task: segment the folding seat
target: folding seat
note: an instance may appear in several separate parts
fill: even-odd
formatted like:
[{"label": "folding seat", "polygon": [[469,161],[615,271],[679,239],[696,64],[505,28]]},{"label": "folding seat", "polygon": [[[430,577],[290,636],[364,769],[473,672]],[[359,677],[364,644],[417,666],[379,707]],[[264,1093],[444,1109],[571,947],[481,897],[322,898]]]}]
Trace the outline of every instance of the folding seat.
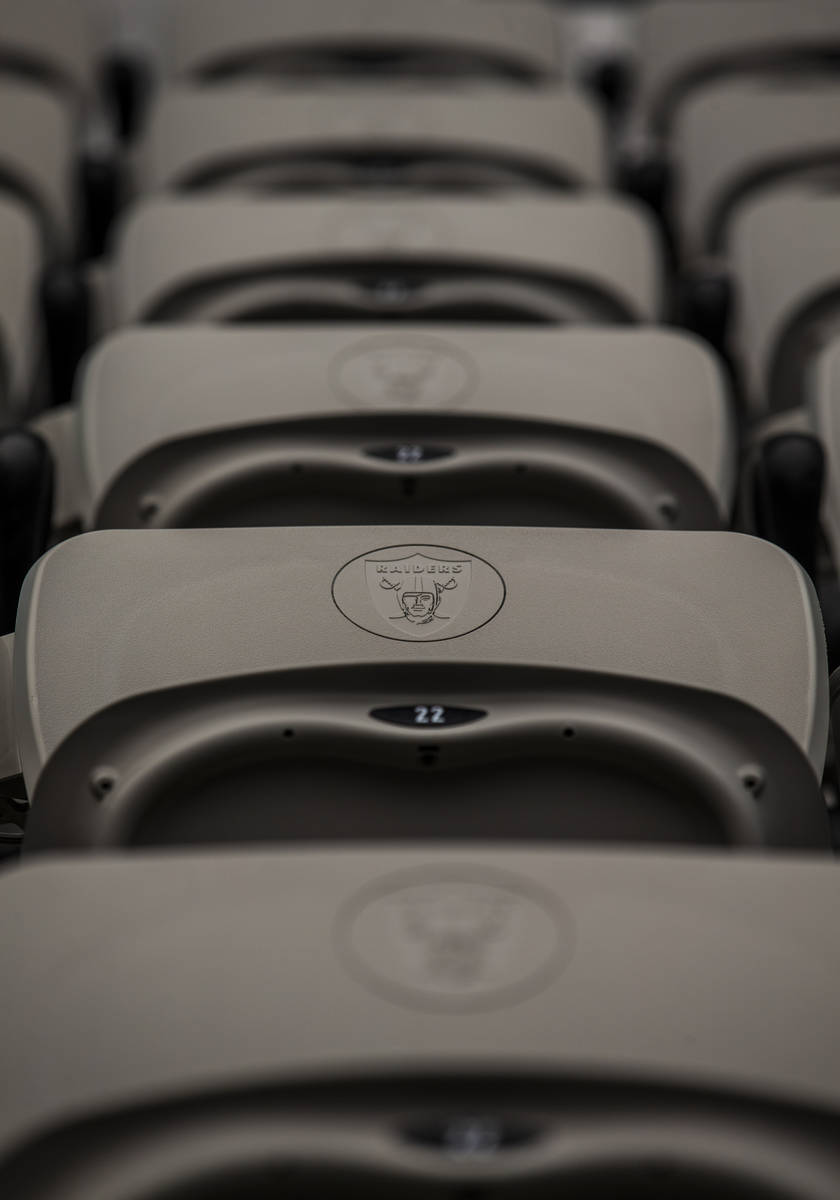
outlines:
[{"label": "folding seat", "polygon": [[756,445],[747,464],[754,508],[754,528],[796,557],[817,583],[825,625],[831,666],[840,664],[840,346],[836,336],[816,358],[808,375],[804,406],[768,421],[760,429]]},{"label": "folding seat", "polygon": [[[621,171],[625,188],[648,202],[669,226],[673,218],[673,192],[675,184],[673,155],[677,152],[684,110],[700,103],[700,111],[716,110],[713,92],[726,97],[734,84],[759,84],[771,88],[818,81],[831,82],[840,46],[840,7],[832,0],[718,0],[655,0],[640,9],[636,92],[625,137]],[[728,158],[730,141],[738,139],[725,126],[728,110],[724,101],[709,150],[702,154],[696,168],[699,174]],[[728,288],[713,275],[699,281],[696,291],[690,290],[686,304],[718,310],[728,304]],[[705,325],[717,326],[722,318],[715,312],[690,319],[706,335]],[[760,131],[756,138],[763,148],[772,136]],[[813,145],[814,132],[807,132],[802,145]],[[700,102],[704,91],[708,96],[708,110]],[[688,205],[700,204],[686,192]],[[720,137],[724,146],[718,151],[713,147]],[[735,117],[735,130],[742,120]]]},{"label": "folding seat", "polygon": [[484,1195],[512,1199],[661,1200],[833,1200],[839,1175],[840,1057],[835,1031],[840,877],[831,863],[686,855],[577,854],[479,847],[144,857],[138,861],[61,859],[11,872],[0,883],[4,918],[2,1004],[8,1031],[0,1093],[0,1158],[6,1200],[176,1200],[408,1196],[434,1200]]},{"label": "folding seat", "polygon": [[730,224],[739,208],[785,183],[796,182],[815,188],[835,184],[840,176],[840,88],[833,84],[747,84],[735,82],[708,87],[687,98],[674,120],[674,160],[676,168],[676,213],[684,260],[690,261],[707,254],[726,256]]},{"label": "folding seat", "polygon": [[74,112],[58,95],[29,80],[8,79],[0,71],[0,111],[3,117],[0,127],[0,193],[13,196],[30,209],[41,231],[45,249],[50,256],[75,254],[76,219],[76,178],[74,172],[77,130]]},{"label": "folding seat", "polygon": [[840,45],[840,10],[833,0],[799,0],[794,5],[787,0],[725,0],[711,5],[707,0],[652,0],[639,13],[639,64],[635,119],[658,138],[668,139],[683,103],[699,89],[736,78],[787,82],[793,77],[832,78]]},{"label": "folding seat", "polygon": [[365,201],[361,199],[302,201],[161,198],[137,206],[128,217],[116,242],[105,320],[114,326],[130,323],[310,320],[426,320],[619,323],[655,321],[663,312],[661,265],[654,228],[643,212],[621,199],[599,196],[595,198]]},{"label": "folding seat", "polygon": [[31,399],[41,386],[43,363],[43,332],[38,323],[40,285],[43,266],[44,245],[30,210],[15,199],[0,195],[0,631],[7,632],[13,625],[17,591],[26,569],[44,547],[50,528],[53,470],[46,443],[25,431],[21,437],[18,427],[28,414]]},{"label": "folding seat", "polygon": [[235,22],[227,0],[172,0],[166,37],[165,70],[171,77],[209,84],[239,82],[285,84],[321,78],[350,78],[369,83],[374,76],[384,81],[413,78],[460,83],[491,80],[517,84],[539,84],[557,77],[562,68],[559,19],[539,3],[490,0],[479,11],[459,0],[352,0],[237,0]]},{"label": "folding seat", "polygon": [[36,382],[40,349],[37,322],[37,291],[43,259],[43,246],[30,212],[16,200],[0,196],[0,425],[21,414]]},{"label": "folding seat", "polygon": [[446,522],[644,528],[716,529],[729,524],[736,474],[736,443],[728,389],[713,354],[687,335],[665,330],[475,328],[318,326],[285,328],[133,328],[111,336],[92,356],[80,382],[78,406],[45,414],[34,426],[50,445],[56,469],[55,525],[59,530],[81,521],[86,528]]},{"label": "folding seat", "polygon": [[[96,114],[100,100],[100,71],[103,66],[108,23],[103,14],[95,12],[95,0],[4,0],[0,26],[0,110],[4,116],[0,130],[0,190],[12,189],[32,206],[45,230],[51,250],[75,255],[78,212],[74,210],[75,193],[81,182],[93,185],[90,179],[79,180],[73,169],[82,152],[88,121]],[[99,147],[99,170],[103,169],[103,149]]]},{"label": "folding seat", "polygon": [[599,115],[586,98],[567,87],[518,92],[496,87],[449,93],[424,89],[402,93],[395,104],[384,100],[381,88],[308,90],[282,94],[180,87],[163,92],[154,109],[134,174],[136,191],[169,189],[192,193],[234,188],[259,192],[308,189],[322,194],[341,188],[483,189],[512,186],[566,190],[605,184],[605,145]]},{"label": "folding seat", "polygon": [[115,203],[116,162],[101,126],[99,75],[104,45],[105,17],[95,12],[93,0],[3,0],[0,33],[0,194],[10,193],[29,206],[44,240],[42,308],[47,368],[36,404],[68,399],[73,368],[84,347],[86,313],[83,282],[74,264],[80,251],[94,250]]},{"label": "folding seat", "polygon": [[811,380],[806,411],[807,428],[818,437],[824,449],[826,463],[824,496],[821,519],[834,564],[840,569],[840,345],[835,338],[819,358]]},{"label": "folding seat", "polygon": [[0,24],[0,76],[26,79],[51,91],[73,107],[79,107],[88,99],[94,82],[93,75],[95,60],[95,27],[90,4],[82,0],[3,0],[3,12]]},{"label": "folding seat", "polygon": [[[661,311],[661,275],[657,244],[648,220],[632,206],[606,197],[582,201],[566,198],[550,202],[536,200],[414,203],[220,201],[154,200],[130,215],[118,243],[109,307],[102,324],[235,321],[419,320],[541,323],[571,321],[652,321]],[[620,472],[626,496],[608,482],[602,465],[617,457],[604,438],[587,453],[587,463],[601,462],[599,486],[572,463],[568,450],[559,470],[577,475],[582,503],[565,511],[591,511],[587,522],[716,526],[718,500],[726,507],[728,446],[722,398],[716,394],[702,408],[722,435],[722,444],[680,464],[686,440],[669,433],[670,463],[656,448],[634,447],[635,468]],[[2,630],[9,630],[18,587],[47,528],[40,514],[51,507],[44,447],[25,446],[30,488],[36,520],[25,537],[14,511],[0,526],[14,524],[17,544],[23,547],[0,590]],[[79,459],[74,415],[65,413],[39,424],[60,463],[54,517],[59,529],[82,515],[74,493],[100,484],[74,477]],[[550,521],[564,518],[540,499],[538,489],[520,489],[506,519]],[[599,400],[603,421],[610,421],[623,449],[645,429],[642,414],[626,423],[619,400],[612,409]],[[696,361],[691,370],[701,392],[719,389],[719,380]],[[133,452],[144,454],[144,439],[166,437],[149,422]],[[197,433],[198,406],[187,400],[192,413],[182,431]],[[705,462],[709,479],[692,478],[692,462]],[[394,482],[383,480],[385,504],[394,503]],[[225,520],[231,520],[232,497],[224,498]],[[260,400],[254,412],[264,423],[266,409]],[[372,462],[366,461],[366,478],[371,482]],[[241,515],[242,491],[234,490]],[[444,488],[439,509],[446,516]],[[134,416],[128,428],[142,428]]]},{"label": "folding seat", "polygon": [[814,590],[795,562],[769,543],[729,533],[378,525],[279,529],[104,531],[74,537],[44,555],[24,584],[14,641],[5,646],[15,744],[0,755],[8,764],[16,752],[29,801],[24,851],[273,841],[562,840],[828,849],[828,820],[820,789],[827,732],[827,671]]},{"label": "folding seat", "polygon": [[840,218],[840,195],[807,191],[783,188],[743,208],[732,223],[730,257],[736,292],[735,344],[743,369],[748,400],[753,414],[772,413],[801,407],[805,401],[809,374],[819,350],[830,341],[838,326],[838,297],[840,293],[840,241],[836,235]]},{"label": "folding seat", "polygon": [[85,239],[86,218],[94,213],[93,191],[83,189],[81,111],[61,91],[45,87],[40,79],[20,78],[2,71],[2,33],[0,29],[0,198],[7,196],[26,208],[39,233],[41,247],[38,256],[39,282],[37,312],[32,314],[42,327],[43,361],[48,370],[39,373],[37,390],[18,397],[34,409],[69,398],[68,358],[75,364],[84,349],[85,322],[87,314],[82,277],[75,264]]},{"label": "folding seat", "polygon": [[[40,81],[2,73],[2,35],[0,31],[0,200],[8,199],[25,210],[41,242],[35,254],[35,267],[26,265],[26,280],[37,274],[37,300],[28,281],[16,304],[25,308],[27,325],[40,324],[41,364],[49,366],[49,373],[27,369],[26,377],[17,380],[15,408],[39,407],[49,400],[52,388],[58,400],[69,398],[69,387],[62,373],[61,358],[68,346],[77,358],[82,347],[72,328],[80,313],[75,306],[81,281],[71,264],[77,255],[82,209],[77,166],[79,159],[79,111],[58,91],[44,87]],[[14,288],[19,282],[20,261],[33,255],[28,229],[12,256],[17,262],[3,286]],[[0,422],[4,415],[4,402],[0,395]]]}]

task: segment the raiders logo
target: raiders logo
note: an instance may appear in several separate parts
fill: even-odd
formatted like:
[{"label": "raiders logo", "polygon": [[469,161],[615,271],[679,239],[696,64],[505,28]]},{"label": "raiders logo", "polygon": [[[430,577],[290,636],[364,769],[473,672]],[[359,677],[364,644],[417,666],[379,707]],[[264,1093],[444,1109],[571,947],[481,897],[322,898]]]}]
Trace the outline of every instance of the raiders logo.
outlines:
[{"label": "raiders logo", "polygon": [[467,866],[448,875],[415,872],[385,880],[383,886],[366,889],[342,915],[339,935],[347,965],[357,978],[389,998],[412,1006],[455,1011],[470,1011],[509,1005],[545,987],[570,958],[574,943],[571,918],[553,897],[543,896],[528,882]]},{"label": "raiders logo", "polygon": [[436,337],[384,335],[367,339],[341,352],[330,367],[332,387],[341,400],[355,408],[406,409],[448,408],[463,402],[475,389],[478,373],[472,361],[459,349]]},{"label": "raiders logo", "polygon": [[342,568],[333,580],[333,599],[346,619],[369,632],[401,641],[425,640],[440,641],[465,635],[488,623],[499,611],[505,601],[505,584],[499,572],[483,559],[445,547],[409,545],[385,548],[356,558]]}]

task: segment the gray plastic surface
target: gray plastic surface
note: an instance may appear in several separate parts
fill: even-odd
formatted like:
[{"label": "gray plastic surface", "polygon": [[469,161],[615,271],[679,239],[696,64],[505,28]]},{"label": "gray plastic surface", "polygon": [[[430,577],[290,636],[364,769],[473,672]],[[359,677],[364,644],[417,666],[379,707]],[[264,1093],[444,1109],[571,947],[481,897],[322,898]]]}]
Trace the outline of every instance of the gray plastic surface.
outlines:
[{"label": "gray plastic surface", "polygon": [[[354,329],[326,327],[290,329],[128,329],[110,337],[90,356],[79,386],[78,433],[59,447],[60,477],[71,473],[81,447],[87,524],[101,520],[108,495],[134,463],[167,443],[280,423],[317,418],[347,419],[352,412],[381,418],[381,430],[363,433],[364,445],[404,441],[411,431],[406,417],[447,413],[544,422],[652,443],[689,466],[711,494],[723,522],[727,520],[735,485],[735,441],[727,387],[715,358],[697,340],[666,330],[542,330],[423,327]],[[389,434],[389,413],[400,420],[399,433]],[[159,480],[149,486],[161,500]],[[627,440],[626,455],[632,459],[633,443]]]},{"label": "gray plastic surface", "polygon": [[680,107],[674,124],[673,155],[678,168],[678,212],[686,253],[725,252],[729,222],[737,206],[794,177],[807,179],[831,172],[834,179],[840,169],[840,88],[835,85],[806,85],[795,80],[786,86],[736,83],[722,83],[699,90]]},{"label": "gray plastic surface", "polygon": [[[783,187],[772,195],[743,207],[731,226],[730,257],[737,293],[737,341],[745,369],[751,406],[755,412],[775,411],[802,406],[807,393],[808,377],[818,352],[832,337],[840,321],[840,240],[835,236],[840,215],[840,197]],[[792,347],[789,335],[797,332],[797,344]]]},{"label": "gray plastic surface", "polygon": [[[768,543],[736,534],[416,527],[102,532],[83,535],[51,550],[30,572],[22,593],[15,644],[15,716],[21,761],[30,795],[45,762],[64,738],[90,716],[121,700],[156,689],[302,667],[358,665],[361,686],[366,664],[447,663],[556,667],[678,684],[725,694],[756,709],[785,729],[821,773],[827,734],[827,674],[822,629],[812,585],[792,560]],[[417,584],[445,579],[432,622],[405,618],[392,576],[402,582],[400,562],[419,554],[434,565]],[[460,575],[449,564],[462,563]]]},{"label": "gray plastic surface", "polygon": [[19,202],[0,196],[0,324],[0,417],[12,418],[22,410],[33,384],[38,349],[36,327],[36,299],[42,252],[38,230],[30,214]]},{"label": "gray plastic surface", "polygon": [[840,562],[840,342],[834,340],[820,355],[810,382],[807,414],[811,429],[820,437],[826,456],[826,472],[823,497],[822,522],[835,562]]},{"label": "gray plastic surface", "polygon": [[54,251],[69,252],[73,221],[73,190],[75,181],[71,170],[75,145],[75,124],[73,109],[44,88],[28,82],[6,79],[0,72],[0,110],[4,114],[0,129],[0,192],[8,192],[31,208],[34,217],[42,228],[47,246]]},{"label": "gray plastic surface", "polygon": [[793,5],[789,0],[726,0],[725,7],[702,0],[655,0],[642,8],[639,18],[639,112],[656,132],[664,132],[677,113],[680,100],[693,88],[727,72],[759,74],[761,62],[798,52],[823,53],[840,45],[840,10],[834,0],[801,0]]},{"label": "gray plastic surface", "polygon": [[227,0],[177,0],[171,7],[167,39],[169,69],[174,76],[200,78],[232,63],[233,67],[257,53],[290,51],[312,47],[339,47],[343,49],[410,48],[438,48],[500,60],[539,77],[555,77],[561,70],[560,23],[547,9],[533,2],[486,0],[479,16],[459,0],[427,0],[421,6],[405,0],[310,0],[305,4],[280,0],[268,5],[262,0],[237,0],[237,20],[231,23]]},{"label": "gray plastic surface", "polygon": [[83,0],[3,0],[2,21],[0,25],[0,55],[15,66],[43,78],[52,86],[76,96],[85,96],[95,83],[92,77],[95,37],[91,6]]},{"label": "gray plastic surface", "polygon": [[395,844],[484,842],[507,846],[533,842],[729,849],[734,852],[829,852],[830,831],[824,798],[811,765],[795,742],[763,713],[721,694],[607,673],[548,667],[406,662],[279,670],[158,690],[117,703],[84,722],[56,749],[39,777],[26,818],[24,854],[272,844]]},{"label": "gray plastic surface", "polygon": [[[334,1195],[410,1193],[409,1180],[433,1197],[492,1183],[502,1196],[541,1194],[538,1184],[585,1197],[586,1166],[601,1163],[619,1196],[629,1168],[651,1161],[700,1187],[709,1173],[729,1184],[724,1194],[762,1200],[833,1200],[838,1176],[836,1124],[840,1111],[840,1050],[835,1036],[840,878],[832,864],[709,856],[490,851],[477,844],[455,850],[428,849],[54,861],[12,872],[3,881],[4,944],[3,1011],[9,1029],[0,1084],[0,1154],[10,1200],[145,1200],[231,1170],[235,1195],[252,1196],[239,1172],[256,1162],[276,1172],[295,1165],[295,1195],[318,1195],[317,1168],[333,1179]],[[472,1116],[533,1133],[506,1153],[458,1156],[414,1141],[409,1131]],[[359,1168],[371,1171],[378,1189],[351,1190]]]},{"label": "gray plastic surface", "polygon": [[[112,318],[118,324],[166,319],[222,319],[271,300],[272,275],[292,276],[298,271],[328,267],[351,278],[354,267],[373,261],[384,264],[387,270],[439,263],[468,272],[472,269],[537,276],[568,286],[576,283],[596,294],[607,294],[636,321],[655,321],[660,314],[662,291],[660,252],[652,222],[639,208],[619,198],[416,201],[309,201],[156,199],[137,205],[125,220],[116,241],[112,288]],[[237,308],[237,285],[244,296]]]},{"label": "gray plastic surface", "polygon": [[89,504],[87,482],[83,467],[76,408],[70,404],[42,411],[28,423],[28,427],[46,441],[53,463],[53,486],[52,523],[54,531],[60,532],[78,524],[82,513]]},{"label": "gray plastic surface", "polygon": [[[606,181],[605,140],[597,109],[582,95],[568,88],[513,92],[499,87],[457,92],[413,90],[385,99],[381,90],[370,86],[278,94],[182,87],[163,91],[154,107],[138,159],[136,182],[140,190],[168,189],[198,191],[237,186],[237,171],[244,177],[239,188],[246,188],[252,171],[255,190],[267,190],[290,161],[328,163],[354,154],[384,157],[394,154],[507,167],[507,184],[529,181],[573,187],[603,185]],[[422,187],[423,174],[417,174],[417,186]]]}]

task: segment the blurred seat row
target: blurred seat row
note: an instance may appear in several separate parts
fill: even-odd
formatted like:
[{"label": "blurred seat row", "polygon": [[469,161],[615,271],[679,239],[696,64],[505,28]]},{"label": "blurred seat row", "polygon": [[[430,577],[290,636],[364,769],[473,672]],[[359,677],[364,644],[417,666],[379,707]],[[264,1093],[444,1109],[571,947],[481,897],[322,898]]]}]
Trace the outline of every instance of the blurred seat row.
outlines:
[{"label": "blurred seat row", "polygon": [[840,1062],[833,1033],[840,964],[835,928],[838,784],[830,724],[840,646],[840,11],[832,0],[659,0],[624,6],[501,0],[182,0],[151,5],[3,0],[0,16],[0,939],[7,1046],[0,1082],[0,1189],[5,1200],[213,1200],[393,1195],[452,1200],[538,1197],[836,1200]]}]

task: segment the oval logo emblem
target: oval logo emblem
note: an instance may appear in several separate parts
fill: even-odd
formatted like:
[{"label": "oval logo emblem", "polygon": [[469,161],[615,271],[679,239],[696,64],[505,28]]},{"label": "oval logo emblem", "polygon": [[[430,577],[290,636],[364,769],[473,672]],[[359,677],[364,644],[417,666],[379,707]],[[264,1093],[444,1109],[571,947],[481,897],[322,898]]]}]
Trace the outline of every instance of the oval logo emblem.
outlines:
[{"label": "oval logo emblem", "polygon": [[332,589],[333,599],[341,613],[356,626],[376,635],[402,641],[444,641],[471,633],[493,619],[504,604],[506,593],[504,580],[497,570],[482,558],[450,547],[408,544],[375,550],[351,560],[335,576]]},{"label": "oval logo emblem", "polygon": [[544,989],[572,957],[574,938],[572,917],[551,894],[543,894],[528,881],[483,869],[463,867],[444,872],[416,872],[390,878],[366,890],[340,915],[339,945],[348,970],[362,983],[388,998],[408,1006],[460,1012],[508,1006]]},{"label": "oval logo emblem", "polygon": [[475,389],[478,373],[473,361],[460,350],[439,339],[421,336],[405,337],[385,335],[367,339],[341,352],[333,362],[331,370],[332,386],[342,400],[355,408],[366,407],[385,409],[422,409],[451,407],[464,401]]}]

